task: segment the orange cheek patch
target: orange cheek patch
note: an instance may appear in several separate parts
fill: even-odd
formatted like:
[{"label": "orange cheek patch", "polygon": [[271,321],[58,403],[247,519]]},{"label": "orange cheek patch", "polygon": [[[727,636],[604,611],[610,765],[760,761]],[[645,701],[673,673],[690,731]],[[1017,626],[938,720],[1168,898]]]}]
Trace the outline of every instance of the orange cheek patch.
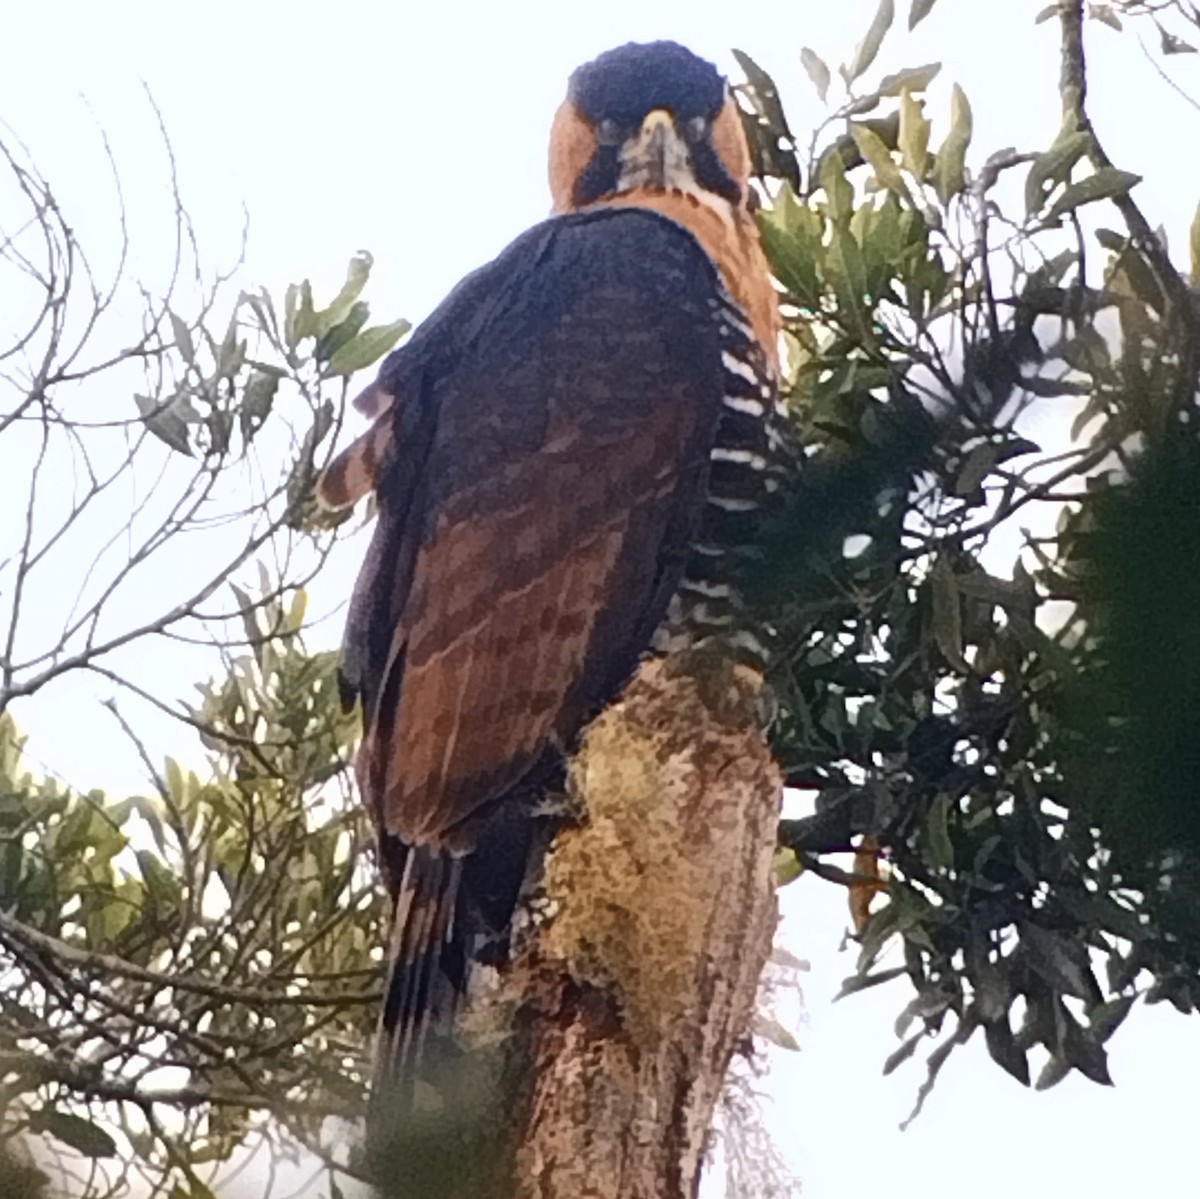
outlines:
[{"label": "orange cheek patch", "polygon": [[558,109],[551,127],[549,165],[549,176],[554,212],[570,211],[574,208],[573,193],[575,184],[595,153],[598,145],[594,131],[570,101],[565,101]]}]

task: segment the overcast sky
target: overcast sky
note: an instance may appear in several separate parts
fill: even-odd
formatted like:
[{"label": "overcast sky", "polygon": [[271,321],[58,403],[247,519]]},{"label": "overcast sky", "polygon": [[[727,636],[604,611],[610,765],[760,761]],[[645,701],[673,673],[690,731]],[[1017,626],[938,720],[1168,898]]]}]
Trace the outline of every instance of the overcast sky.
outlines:
[{"label": "overcast sky", "polygon": [[[216,264],[234,256],[244,204],[252,232],[243,282],[275,289],[306,275],[328,297],[354,251],[366,247],[377,261],[369,296],[380,319],[423,317],[459,278],[548,212],[544,151],[548,125],[572,67],[619,42],[672,36],[734,71],[728,48],[742,47],[777,76],[801,137],[821,111],[798,65],[799,48],[809,44],[834,65],[847,59],[875,8],[875,0],[769,0],[755,5],[608,0],[594,5],[397,3],[305,5],[252,2],[56,3],[10,5],[0,54],[0,115],[29,145],[94,257],[116,253],[96,125],[111,137],[143,247],[136,269],[152,283],[161,269],[153,254],[164,212],[163,163],[141,81],[146,81],[163,111],[202,248]],[[807,878],[784,891],[783,943],[814,966],[804,985],[810,1024],[799,1031],[803,1052],[778,1059],[768,1084],[770,1125],[812,1199],[882,1192],[894,1199],[1001,1199],[1079,1194],[1104,1199],[1134,1192],[1196,1193],[1189,1141],[1196,1123],[1191,1088],[1200,1065],[1200,1025],[1159,1009],[1137,1011],[1112,1046],[1113,1091],[1072,1077],[1045,1096],[1024,1092],[972,1045],[952,1059],[924,1116],[904,1135],[898,1132],[922,1075],[917,1062],[881,1079],[880,1064],[896,1045],[890,1025],[908,997],[900,983],[831,1006],[830,998],[854,961],[837,950],[846,917],[841,893]],[[936,142],[945,126],[950,83],[964,86],[975,112],[975,161],[1000,147],[1045,148],[1058,128],[1056,25],[1032,25],[1041,0],[941,0],[914,37],[899,19],[874,74],[934,60],[946,65],[929,98]],[[1200,116],[1161,81],[1130,36],[1089,25],[1094,119],[1111,157],[1150,180],[1137,197],[1179,248],[1200,192]],[[32,707],[17,718],[37,731],[36,752],[81,785],[131,786],[139,768],[112,747],[111,726],[82,712],[68,744]],[[1200,96],[1200,70],[1190,58],[1170,62],[1179,81]]]}]

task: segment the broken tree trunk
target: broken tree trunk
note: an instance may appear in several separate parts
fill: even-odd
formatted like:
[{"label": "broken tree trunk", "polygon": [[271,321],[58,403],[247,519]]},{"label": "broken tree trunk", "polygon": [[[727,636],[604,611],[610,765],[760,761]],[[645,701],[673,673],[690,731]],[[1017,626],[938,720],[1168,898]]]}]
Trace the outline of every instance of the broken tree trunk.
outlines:
[{"label": "broken tree trunk", "polygon": [[771,873],[782,783],[762,736],[763,687],[757,674],[698,653],[646,663],[620,699],[590,726],[570,769],[570,791],[586,818],[558,835],[546,862],[543,884],[549,917],[519,953],[506,989],[525,1013],[522,1046],[524,1085],[515,1132],[514,1193],[521,1199],[682,1199],[695,1195],[709,1128],[730,1059],[749,1031],[759,978],[769,953],[777,915]]}]

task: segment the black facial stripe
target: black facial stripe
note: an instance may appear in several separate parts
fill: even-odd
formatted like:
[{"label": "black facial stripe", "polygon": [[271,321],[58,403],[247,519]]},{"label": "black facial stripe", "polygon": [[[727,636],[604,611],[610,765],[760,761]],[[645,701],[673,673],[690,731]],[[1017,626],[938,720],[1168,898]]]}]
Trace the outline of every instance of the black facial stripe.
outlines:
[{"label": "black facial stripe", "polygon": [[741,199],[741,188],[727,172],[709,140],[702,140],[693,144],[691,148],[691,158],[693,168],[698,184],[737,205]]},{"label": "black facial stripe", "polygon": [[576,181],[573,190],[573,200],[576,206],[581,207],[615,191],[617,187],[620,170],[619,150],[617,146],[600,145]]}]

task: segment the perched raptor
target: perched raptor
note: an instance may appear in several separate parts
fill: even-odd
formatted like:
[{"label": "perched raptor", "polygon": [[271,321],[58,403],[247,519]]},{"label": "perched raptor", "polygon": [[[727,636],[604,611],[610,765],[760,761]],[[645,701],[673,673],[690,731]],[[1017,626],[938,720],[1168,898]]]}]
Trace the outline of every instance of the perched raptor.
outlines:
[{"label": "perched raptor", "polygon": [[342,507],[374,489],[379,516],[347,617],[343,669],[346,698],[361,700],[365,733],[356,766],[359,787],[379,830],[383,872],[395,905],[380,1061],[384,1072],[402,1066],[431,1023],[444,1025],[464,991],[472,960],[488,942],[502,945],[526,871],[533,801],[588,719],[615,697],[643,655],[720,636],[742,656],[762,650],[740,616],[732,566],[761,499],[777,482],[777,304],[751,211],[750,157],[734,100],[717,69],[677,44],[661,42],[619,47],[576,70],[552,127],[549,173],[555,213],[461,283],[403,347],[391,354],[357,404],[375,423],[329,467],[319,486],[325,503]]}]

